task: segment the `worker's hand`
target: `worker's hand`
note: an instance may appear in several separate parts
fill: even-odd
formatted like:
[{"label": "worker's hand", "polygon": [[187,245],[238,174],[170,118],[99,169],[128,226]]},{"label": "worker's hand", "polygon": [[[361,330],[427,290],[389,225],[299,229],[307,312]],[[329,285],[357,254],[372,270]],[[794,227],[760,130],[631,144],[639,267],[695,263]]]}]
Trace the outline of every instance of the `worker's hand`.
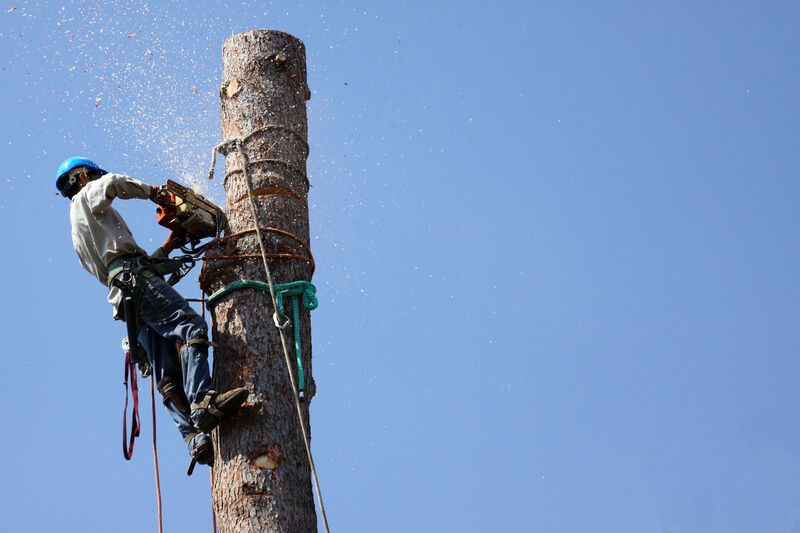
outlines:
[{"label": "worker's hand", "polygon": [[172,231],[171,230],[167,238],[161,246],[161,247],[165,252],[168,255],[174,250],[187,243],[186,235],[183,233]]},{"label": "worker's hand", "polygon": [[168,205],[171,201],[170,193],[166,188],[166,186],[152,186],[149,195],[149,199],[155,203],[161,205]]}]

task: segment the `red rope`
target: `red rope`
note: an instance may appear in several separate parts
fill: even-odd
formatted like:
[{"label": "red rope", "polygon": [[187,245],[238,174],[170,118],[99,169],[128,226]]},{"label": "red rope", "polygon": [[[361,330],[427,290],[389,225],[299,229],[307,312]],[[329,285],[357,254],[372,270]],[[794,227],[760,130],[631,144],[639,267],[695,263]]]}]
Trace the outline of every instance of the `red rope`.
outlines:
[{"label": "red rope", "polygon": [[[138,407],[139,401],[139,396],[136,365],[131,358],[130,351],[125,351],[125,358],[124,384],[126,393],[123,414],[123,454],[126,460],[131,460],[133,452],[135,438],[139,436],[141,427]],[[153,434],[152,440],[154,464],[154,471],[157,494],[158,520],[158,533],[163,533],[163,520],[162,501],[157,450],[156,416],[155,403],[155,388],[154,373],[150,377],[151,386],[150,395],[152,412]],[[129,382],[131,395],[133,399],[130,441],[127,435],[127,413],[129,400],[128,389]]]},{"label": "red rope", "polygon": [[[125,370],[124,374],[125,400],[125,404],[123,414],[123,439],[122,443],[123,449],[123,454],[126,460],[130,460],[133,453],[135,438],[139,436],[140,432],[140,424],[138,408],[138,390],[136,368],[134,363],[131,359],[130,351],[125,352]],[[128,440],[127,433],[128,386],[130,377],[130,389],[133,400],[131,430],[130,440]]]}]

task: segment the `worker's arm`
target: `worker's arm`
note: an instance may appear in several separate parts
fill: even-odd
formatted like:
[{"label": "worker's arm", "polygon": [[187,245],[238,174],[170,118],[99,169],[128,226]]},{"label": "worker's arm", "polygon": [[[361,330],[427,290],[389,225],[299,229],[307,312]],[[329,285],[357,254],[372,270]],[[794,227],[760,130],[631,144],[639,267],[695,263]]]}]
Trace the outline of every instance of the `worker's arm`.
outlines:
[{"label": "worker's arm", "polygon": [[167,258],[171,252],[178,248],[186,242],[184,237],[172,231],[170,231],[169,235],[162,245],[152,254],[152,257],[161,258]]},{"label": "worker's arm", "polygon": [[124,175],[116,174],[107,174],[88,184],[86,194],[92,213],[96,215],[103,213],[111,204],[115,198],[126,199],[136,198],[141,199],[147,199],[153,197],[157,188],[153,187],[146,183]]}]

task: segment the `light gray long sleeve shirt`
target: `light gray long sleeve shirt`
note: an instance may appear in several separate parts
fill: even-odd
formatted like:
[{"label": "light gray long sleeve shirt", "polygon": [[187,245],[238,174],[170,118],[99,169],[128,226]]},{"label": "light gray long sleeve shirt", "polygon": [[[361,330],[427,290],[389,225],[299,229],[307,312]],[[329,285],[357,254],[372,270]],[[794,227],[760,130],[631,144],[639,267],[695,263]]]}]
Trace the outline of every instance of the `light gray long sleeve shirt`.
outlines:
[{"label": "light gray long sleeve shirt", "polygon": [[[108,266],[112,260],[123,255],[136,254],[147,255],[145,251],[136,243],[129,228],[119,213],[110,206],[115,198],[128,199],[134,198],[145,199],[149,198],[151,186],[143,182],[124,175],[108,173],[86,185],[71,199],[70,217],[73,246],[83,267],[104,285],[108,285]],[[114,309],[114,316],[118,316],[118,307],[122,297],[121,291],[113,286],[107,296]]]}]

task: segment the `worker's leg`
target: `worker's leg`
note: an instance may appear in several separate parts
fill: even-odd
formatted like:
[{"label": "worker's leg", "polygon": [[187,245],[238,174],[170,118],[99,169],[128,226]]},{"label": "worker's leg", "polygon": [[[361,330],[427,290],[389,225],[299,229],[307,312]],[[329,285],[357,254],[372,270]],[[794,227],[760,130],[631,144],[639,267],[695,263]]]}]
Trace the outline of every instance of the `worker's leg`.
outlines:
[{"label": "worker's leg", "polygon": [[[180,385],[182,381],[181,371],[178,361],[177,351],[174,343],[160,336],[151,328],[145,324],[140,324],[139,331],[139,341],[147,352],[152,366],[155,379],[159,386],[160,393],[163,388],[162,384],[167,383],[171,380]],[[180,404],[164,396],[164,404],[171,417],[175,422],[183,438],[196,431],[187,413],[183,413],[176,404]]]},{"label": "worker's leg", "polygon": [[183,297],[161,278],[154,278],[149,282],[142,295],[139,310],[139,319],[167,341],[184,344],[179,360],[184,390],[190,404],[203,397],[212,387],[212,383],[208,365],[207,344],[196,342],[207,339],[207,326],[203,318],[199,316]]},{"label": "worker's leg", "polygon": [[223,417],[236,411],[246,400],[249,394],[247,390],[242,388],[233,389],[219,394],[211,390],[212,382],[209,374],[207,328],[206,323],[176,291],[161,278],[153,278],[144,290],[141,298],[139,318],[164,338],[183,344],[179,354],[185,392],[191,407],[190,417],[196,428],[208,434],[218,425]]},{"label": "worker's leg", "polygon": [[147,352],[152,366],[154,376],[163,399],[165,407],[176,424],[188,448],[190,455],[202,464],[210,464],[213,460],[213,447],[208,436],[198,431],[189,417],[189,405],[182,389],[182,373],[175,343],[161,336],[147,324],[140,324],[139,331],[139,341]]}]

